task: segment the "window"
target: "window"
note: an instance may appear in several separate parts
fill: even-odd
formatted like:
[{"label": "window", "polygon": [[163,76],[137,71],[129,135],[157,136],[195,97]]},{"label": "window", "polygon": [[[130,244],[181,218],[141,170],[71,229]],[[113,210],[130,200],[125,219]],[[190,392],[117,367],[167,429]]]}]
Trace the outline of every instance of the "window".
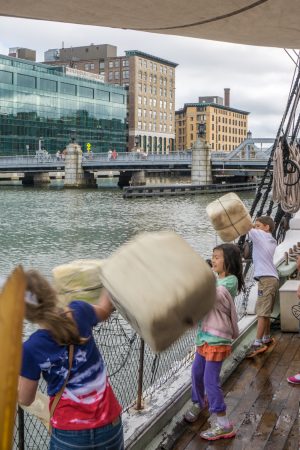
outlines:
[{"label": "window", "polygon": [[114,66],[115,68],[119,68],[119,60],[115,60],[114,62]]},{"label": "window", "polygon": [[109,81],[113,80],[113,72],[109,72],[109,78],[108,76]]},{"label": "window", "polygon": [[100,69],[105,69],[105,62],[104,61],[100,61],[99,66]]},{"label": "window", "polygon": [[89,64],[85,64],[84,67],[85,70],[88,71],[90,67],[90,65]]},{"label": "window", "polygon": [[160,105],[159,105],[162,110],[163,103],[161,99],[160,101]]},{"label": "window", "polygon": [[113,61],[109,61],[109,68],[113,68],[114,66],[114,65]]},{"label": "window", "polygon": [[148,98],[144,97],[143,102],[146,107],[147,104],[147,99]]},{"label": "window", "polygon": [[157,103],[157,101],[154,97],[153,102],[153,107],[156,107]]},{"label": "window", "polygon": [[138,129],[141,130],[142,126],[142,125],[141,121],[138,121]]},{"label": "window", "polygon": [[122,66],[124,67],[128,67],[129,65],[129,61],[127,60],[122,60]]},{"label": "window", "polygon": [[171,102],[169,106],[170,110],[174,109],[173,108],[173,103]]},{"label": "window", "polygon": [[94,63],[91,63],[90,66],[91,69],[93,70],[95,67]]},{"label": "window", "polygon": [[153,70],[156,71],[157,71],[157,64],[154,63],[153,66]]},{"label": "window", "polygon": [[122,94],[115,93],[111,93],[111,101],[117,103],[124,104],[124,95]]},{"label": "window", "polygon": [[140,96],[138,96],[138,104],[141,105],[142,103],[142,97]]},{"label": "window", "polygon": [[130,71],[126,70],[122,72],[123,79],[128,79],[129,77],[129,72]]},{"label": "window", "polygon": [[104,100],[108,101],[110,100],[110,96],[108,91],[99,90],[95,90],[95,98]]},{"label": "window", "polygon": [[114,74],[115,81],[116,80],[120,79],[120,72],[116,71]]},{"label": "window", "polygon": [[51,92],[57,92],[57,82],[52,80],[46,79],[41,78],[40,81],[40,89],[43,90]]},{"label": "window", "polygon": [[30,76],[28,75],[18,74],[17,79],[17,83],[20,87],[21,86],[29,88],[36,88],[36,77]]},{"label": "window", "polygon": [[13,84],[13,73],[11,72],[0,70],[0,83]]},{"label": "window", "polygon": [[141,118],[142,114],[142,109],[140,108],[138,108],[138,117]]},{"label": "window", "polygon": [[164,109],[166,109],[166,101],[164,101],[163,104]]},{"label": "window", "polygon": [[79,87],[79,95],[83,97],[89,98],[93,98],[94,96],[94,89],[88,87],[80,86]]}]

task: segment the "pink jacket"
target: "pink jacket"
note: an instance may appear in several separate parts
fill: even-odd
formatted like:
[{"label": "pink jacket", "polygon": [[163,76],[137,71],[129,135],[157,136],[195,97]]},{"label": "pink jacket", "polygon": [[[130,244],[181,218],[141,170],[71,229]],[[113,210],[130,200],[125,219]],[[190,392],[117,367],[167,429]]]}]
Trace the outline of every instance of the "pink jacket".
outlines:
[{"label": "pink jacket", "polygon": [[217,292],[216,301],[214,306],[210,312],[205,316],[201,322],[201,327],[202,331],[210,333],[216,336],[228,339],[234,339],[238,337],[239,333],[237,322],[238,322],[236,310],[233,300],[228,290],[223,286],[217,286]]}]

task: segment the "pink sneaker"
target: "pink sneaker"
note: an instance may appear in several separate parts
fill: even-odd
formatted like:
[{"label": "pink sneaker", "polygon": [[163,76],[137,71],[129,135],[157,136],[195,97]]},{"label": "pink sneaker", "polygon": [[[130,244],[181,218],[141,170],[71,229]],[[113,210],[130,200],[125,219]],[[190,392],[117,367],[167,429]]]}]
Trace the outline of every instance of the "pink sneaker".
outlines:
[{"label": "pink sneaker", "polygon": [[287,381],[292,384],[300,385],[300,373],[296,374],[295,376],[291,376],[287,378]]}]

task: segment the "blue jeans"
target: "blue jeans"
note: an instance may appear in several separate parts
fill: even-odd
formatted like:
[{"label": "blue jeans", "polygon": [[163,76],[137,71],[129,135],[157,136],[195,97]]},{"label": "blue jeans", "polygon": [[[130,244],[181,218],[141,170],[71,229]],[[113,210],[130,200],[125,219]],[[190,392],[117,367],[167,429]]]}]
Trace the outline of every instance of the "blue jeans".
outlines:
[{"label": "blue jeans", "polygon": [[69,430],[61,430],[53,428],[52,431],[49,450],[74,450],[78,449],[91,450],[124,450],[124,443],[122,423],[120,419],[116,424],[110,424],[100,428],[73,431]]}]

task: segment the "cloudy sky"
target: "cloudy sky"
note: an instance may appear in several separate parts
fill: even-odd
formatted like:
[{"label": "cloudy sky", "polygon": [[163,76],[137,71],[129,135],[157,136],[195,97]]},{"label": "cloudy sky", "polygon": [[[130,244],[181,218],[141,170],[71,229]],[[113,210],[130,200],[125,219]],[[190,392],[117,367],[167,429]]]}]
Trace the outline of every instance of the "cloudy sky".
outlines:
[{"label": "cloudy sky", "polygon": [[274,137],[280,122],[286,103],[294,70],[294,64],[283,49],[268,48],[222,43],[211,41],[106,28],[0,17],[0,53],[8,55],[8,48],[18,46],[26,47],[37,50],[38,61],[43,61],[43,52],[50,48],[60,48],[63,42],[65,47],[93,44],[111,44],[117,46],[119,56],[126,50],[140,50],[175,62],[179,64],[176,70],[176,109],[182,107],[185,102],[193,102],[197,101],[198,96],[213,95],[223,96],[223,88],[228,86],[231,90],[231,106],[251,112],[249,119],[249,127],[255,137]]}]

